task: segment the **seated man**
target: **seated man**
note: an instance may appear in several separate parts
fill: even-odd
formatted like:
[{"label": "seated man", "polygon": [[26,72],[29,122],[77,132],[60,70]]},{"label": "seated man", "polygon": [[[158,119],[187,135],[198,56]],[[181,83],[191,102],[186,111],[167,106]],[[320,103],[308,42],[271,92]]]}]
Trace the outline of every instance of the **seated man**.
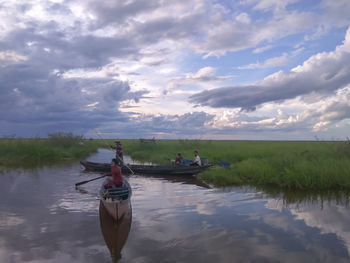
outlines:
[{"label": "seated man", "polygon": [[182,162],[183,158],[181,154],[182,153],[178,153],[178,155],[176,159],[175,160],[175,165],[180,165]]},{"label": "seated man", "polygon": [[104,174],[107,176],[112,176],[112,177],[107,184],[105,184],[104,188],[107,189],[111,188],[118,187],[122,186],[123,182],[123,178],[122,176],[121,169],[118,165],[119,163],[116,159],[112,159],[111,164],[111,172]]},{"label": "seated man", "polygon": [[198,154],[198,151],[194,151],[194,159],[192,163],[190,164],[193,166],[201,166],[201,160]]}]

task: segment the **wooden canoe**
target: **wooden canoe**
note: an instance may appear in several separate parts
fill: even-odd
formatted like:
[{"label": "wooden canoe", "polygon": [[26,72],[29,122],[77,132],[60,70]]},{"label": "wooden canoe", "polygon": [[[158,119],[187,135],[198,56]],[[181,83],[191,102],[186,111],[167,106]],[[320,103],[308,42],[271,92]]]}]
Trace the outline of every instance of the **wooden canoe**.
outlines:
[{"label": "wooden canoe", "polygon": [[[121,168],[123,174],[131,174],[130,168],[135,174],[141,174],[162,175],[193,175],[202,172],[212,165],[194,166],[185,166],[177,165],[169,166],[147,165],[139,165],[131,164],[127,166],[129,167],[123,166]],[[80,161],[81,165],[83,165],[87,171],[104,172],[110,172],[110,163],[99,163],[84,161]]]},{"label": "wooden canoe", "polygon": [[119,221],[125,214],[129,210],[130,204],[130,200],[132,192],[130,185],[127,180],[123,177],[123,185],[120,187],[104,189],[104,185],[108,182],[106,180],[102,183],[99,194],[100,195],[100,199],[103,205],[108,213],[115,221]]}]

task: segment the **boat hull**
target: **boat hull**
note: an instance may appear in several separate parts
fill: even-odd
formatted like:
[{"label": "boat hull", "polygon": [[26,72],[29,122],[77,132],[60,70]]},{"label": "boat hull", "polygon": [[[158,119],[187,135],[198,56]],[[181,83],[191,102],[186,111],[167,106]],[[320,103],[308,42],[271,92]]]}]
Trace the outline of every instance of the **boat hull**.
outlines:
[{"label": "boat hull", "polygon": [[[131,171],[136,174],[164,175],[193,175],[202,172],[212,166],[211,165],[197,166],[168,166],[146,165],[129,165],[127,166],[122,166],[121,168],[123,174],[131,174]],[[110,163],[99,163],[84,161],[79,162],[84,166],[87,171],[106,172],[110,171]]]},{"label": "boat hull", "polygon": [[128,211],[130,206],[130,199],[120,202],[119,200],[117,201],[113,201],[109,202],[105,200],[101,199],[101,202],[109,215],[116,221],[117,221],[121,220]]},{"label": "boat hull", "polygon": [[132,193],[131,188],[127,180],[123,177],[123,186],[121,187],[106,189],[104,189],[104,185],[107,183],[107,179],[102,183],[101,188],[99,193],[101,202],[108,214],[116,221],[120,221],[129,210],[131,205],[130,199]]}]

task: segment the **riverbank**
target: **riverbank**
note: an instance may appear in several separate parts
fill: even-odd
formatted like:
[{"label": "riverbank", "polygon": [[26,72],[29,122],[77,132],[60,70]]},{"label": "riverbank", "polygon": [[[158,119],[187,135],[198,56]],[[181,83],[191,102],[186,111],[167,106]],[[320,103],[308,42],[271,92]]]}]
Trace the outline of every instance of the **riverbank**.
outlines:
[{"label": "riverbank", "polygon": [[103,147],[103,142],[96,140],[86,140],[81,137],[83,136],[78,136],[71,134],[57,133],[49,135],[49,138],[41,139],[43,138],[24,139],[18,138],[0,139],[0,171],[2,171],[14,168],[31,168],[40,167],[40,166],[73,160],[77,160],[88,157],[92,153],[96,152],[98,148]]},{"label": "riverbank", "polygon": [[[276,187],[287,189],[316,190],[339,189],[350,189],[350,142],[294,141],[222,141],[200,140],[123,140],[124,149],[133,159],[161,164],[170,164],[168,158],[175,158],[179,151],[187,159],[193,159],[193,151],[198,150],[201,157],[208,158],[209,162],[217,167],[210,169],[199,175],[201,179],[216,186],[248,185]],[[217,166],[218,163],[223,161],[231,164],[226,168]]]},{"label": "riverbank", "polygon": [[[122,140],[125,154],[130,155],[132,159],[143,162],[167,165],[171,164],[170,159],[174,159],[179,151],[187,159],[193,159],[193,151],[198,150],[201,158],[208,158],[209,162],[216,166],[197,176],[207,183],[217,186],[249,185],[282,189],[319,190],[341,189],[350,191],[350,142],[290,141],[223,141],[201,140],[140,140]],[[115,140],[85,140],[80,136],[58,133],[50,135],[47,139],[36,138],[32,139],[0,139],[0,171],[15,168],[31,168],[68,161],[84,159],[99,148],[106,148],[106,144],[113,145]],[[217,165],[221,162],[231,163],[229,167],[221,167]]]}]

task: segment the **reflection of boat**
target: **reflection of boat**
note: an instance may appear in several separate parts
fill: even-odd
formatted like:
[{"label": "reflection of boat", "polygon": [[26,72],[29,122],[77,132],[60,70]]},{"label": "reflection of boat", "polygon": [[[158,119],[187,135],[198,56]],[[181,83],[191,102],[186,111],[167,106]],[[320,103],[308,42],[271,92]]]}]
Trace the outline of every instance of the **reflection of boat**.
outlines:
[{"label": "reflection of boat", "polygon": [[116,221],[120,220],[122,218],[129,208],[130,204],[130,200],[132,192],[131,193],[131,188],[128,182],[124,177],[123,180],[123,184],[121,187],[106,189],[104,189],[104,185],[107,183],[106,180],[103,182],[99,193],[101,201],[110,216]]},{"label": "reflection of boat", "polygon": [[[202,172],[212,165],[194,166],[169,166],[147,165],[139,165],[131,164],[127,166],[122,166],[122,174],[130,174],[130,169],[136,174],[142,174],[163,175],[191,175],[196,174]],[[110,171],[110,163],[99,163],[84,161],[79,161],[85,168],[85,169],[89,171],[106,172]]]},{"label": "reflection of boat", "polygon": [[150,175],[151,178],[157,178],[157,179],[169,181],[175,183],[187,184],[201,186],[199,187],[207,188],[207,189],[211,188],[210,185],[207,184],[201,180],[196,178],[195,176],[185,176],[169,175],[163,176],[165,175]]},{"label": "reflection of boat", "polygon": [[130,201],[128,208],[125,212],[124,216],[117,222],[111,217],[105,207],[101,200],[99,209],[101,230],[106,244],[110,252],[112,258],[112,262],[117,262],[121,257],[121,251],[128,237],[129,232],[130,232],[132,216],[132,211]]}]

